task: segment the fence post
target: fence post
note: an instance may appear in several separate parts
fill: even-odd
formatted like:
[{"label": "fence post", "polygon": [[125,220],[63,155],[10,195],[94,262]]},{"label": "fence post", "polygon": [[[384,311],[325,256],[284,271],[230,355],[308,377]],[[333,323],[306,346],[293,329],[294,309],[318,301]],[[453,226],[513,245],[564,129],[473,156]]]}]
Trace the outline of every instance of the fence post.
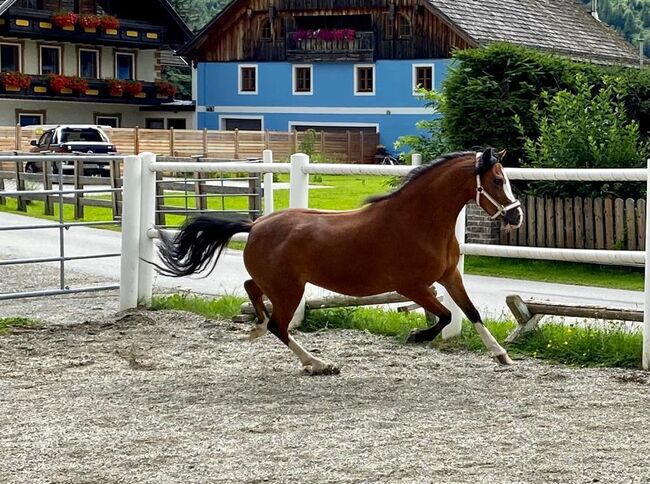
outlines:
[{"label": "fence post", "polygon": [[[650,370],[650,215],[650,209],[646,209],[645,217],[645,241],[645,272],[643,318],[643,370]],[[650,194],[650,157],[648,160],[648,169],[646,185]]]},{"label": "fence post", "polygon": [[[309,156],[302,153],[291,154],[290,181],[290,208],[308,208],[309,180],[309,176],[304,169],[309,163]],[[289,325],[290,328],[295,328],[301,325],[305,317],[306,301],[304,294]]]},{"label": "fence post", "polygon": [[137,156],[126,156],[124,160],[123,195],[121,245],[120,286],[120,311],[137,307],[138,297],[139,243],[141,210],[140,206],[141,174],[141,158]]},{"label": "fence post", "polygon": [[422,155],[418,153],[414,153],[412,156],[411,163],[414,166],[421,166],[422,162]]},{"label": "fence post", "polygon": [[[462,311],[448,294],[445,300],[445,304],[450,310],[452,314],[452,321],[448,326],[443,329],[442,334],[443,339],[446,339],[461,335],[462,323],[464,315]],[[463,207],[457,219],[455,230],[456,237],[461,247],[461,253],[457,267],[462,277],[464,274],[464,256],[462,253],[462,247],[465,243],[466,207]]]},{"label": "fence post", "polygon": [[[274,211],[274,200],[273,173],[265,173],[263,178],[264,180],[264,185],[263,189],[264,193],[264,214],[267,215]],[[263,151],[263,163],[273,163],[273,155],[271,150],[267,149]]]},{"label": "fence post", "polygon": [[153,280],[153,267],[149,262],[153,262],[154,254],[154,240],[148,236],[148,230],[153,228],[155,222],[156,192],[156,172],[153,171],[151,166],[156,160],[156,155],[149,152],[145,152],[140,155],[142,160],[141,177],[140,210],[138,276],[138,294],[137,301],[140,306],[148,307],[151,305]]},{"label": "fence post", "polygon": [[308,208],[309,182],[309,175],[304,171],[304,167],[309,164],[309,156],[302,153],[298,153],[291,155],[290,178],[290,208]]}]

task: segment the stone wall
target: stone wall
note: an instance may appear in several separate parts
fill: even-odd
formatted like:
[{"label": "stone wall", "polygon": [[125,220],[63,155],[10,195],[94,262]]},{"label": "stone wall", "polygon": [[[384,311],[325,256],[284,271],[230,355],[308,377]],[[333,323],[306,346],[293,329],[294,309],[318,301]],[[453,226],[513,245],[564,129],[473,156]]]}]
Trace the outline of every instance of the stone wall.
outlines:
[{"label": "stone wall", "polygon": [[482,208],[478,207],[475,203],[469,203],[466,208],[466,243],[494,244],[499,244],[500,238],[500,222],[495,222],[489,218]]}]

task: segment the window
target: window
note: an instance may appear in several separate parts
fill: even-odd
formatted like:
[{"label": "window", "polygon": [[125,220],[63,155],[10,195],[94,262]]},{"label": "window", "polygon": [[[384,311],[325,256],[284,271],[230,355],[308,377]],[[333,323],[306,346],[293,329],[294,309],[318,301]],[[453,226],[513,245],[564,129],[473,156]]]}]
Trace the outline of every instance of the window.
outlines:
[{"label": "window", "polygon": [[20,45],[16,44],[6,44],[2,43],[4,44],[0,44],[0,71],[21,71],[20,52]]},{"label": "window", "polygon": [[109,126],[113,128],[119,128],[121,124],[121,114],[95,114],[95,124],[102,126]]},{"label": "window", "polygon": [[99,51],[87,49],[79,49],[78,56],[78,72],[80,77],[96,79],[99,78]]},{"label": "window", "polygon": [[40,46],[40,74],[61,74],[61,47],[55,46]]},{"label": "window", "polygon": [[43,125],[45,122],[45,111],[41,111],[37,112],[17,111],[17,123],[21,126]]},{"label": "window", "polygon": [[59,143],[80,142],[107,142],[108,140],[102,135],[100,131],[94,128],[65,128],[60,130],[60,136]]},{"label": "window", "polygon": [[417,88],[423,88],[429,90],[433,90],[434,81],[433,72],[434,74],[434,69],[433,65],[413,64],[413,90],[414,94],[417,94]]},{"label": "window", "polygon": [[186,119],[184,118],[167,118],[167,128],[169,129],[173,128],[174,129],[186,129]]},{"label": "window", "polygon": [[35,9],[39,9],[39,10],[43,8],[42,1],[40,0],[24,0],[22,6],[24,8]]},{"label": "window", "polygon": [[257,65],[241,65],[239,69],[239,94],[257,94]]},{"label": "window", "polygon": [[119,80],[135,80],[135,54],[131,53],[117,52],[115,54],[115,78]]},{"label": "window", "polygon": [[221,129],[231,131],[237,130],[248,131],[262,131],[262,118],[252,118],[221,118],[220,125],[221,123]]},{"label": "window", "polygon": [[312,87],[312,65],[295,65],[293,71],[293,95],[309,95],[313,94]]},{"label": "window", "polygon": [[392,40],[394,36],[393,20],[390,15],[387,13],[384,14],[382,19],[383,35],[384,39],[388,40]]},{"label": "window", "polygon": [[398,28],[399,38],[410,38],[412,34],[410,20],[404,15],[399,16]]},{"label": "window", "polygon": [[374,65],[355,65],[355,95],[374,95],[375,91],[374,72]]},{"label": "window", "polygon": [[271,21],[267,19],[262,22],[260,30],[260,37],[262,41],[272,41],[272,26]]},{"label": "window", "polygon": [[145,128],[148,129],[165,129],[165,122],[164,118],[146,118],[145,123]]}]

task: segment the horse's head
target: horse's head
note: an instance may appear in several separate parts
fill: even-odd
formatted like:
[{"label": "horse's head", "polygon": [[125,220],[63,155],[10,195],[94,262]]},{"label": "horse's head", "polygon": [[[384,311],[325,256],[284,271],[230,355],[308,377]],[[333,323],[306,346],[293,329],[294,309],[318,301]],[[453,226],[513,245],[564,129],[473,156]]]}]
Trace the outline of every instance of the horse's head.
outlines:
[{"label": "horse's head", "polygon": [[510,183],[501,164],[502,153],[497,153],[490,147],[482,153],[476,153],[476,202],[492,219],[501,218],[504,226],[514,228],[520,227],[523,221],[523,213],[519,202],[513,194]]}]

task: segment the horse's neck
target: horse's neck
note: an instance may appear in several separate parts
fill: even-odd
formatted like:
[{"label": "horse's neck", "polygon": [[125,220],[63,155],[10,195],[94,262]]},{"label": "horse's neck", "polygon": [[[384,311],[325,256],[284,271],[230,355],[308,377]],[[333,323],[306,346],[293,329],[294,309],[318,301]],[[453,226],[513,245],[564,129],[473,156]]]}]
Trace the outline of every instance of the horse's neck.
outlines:
[{"label": "horse's neck", "polygon": [[445,230],[453,232],[456,220],[461,210],[473,196],[475,192],[475,178],[473,174],[473,162],[463,161],[446,166],[442,166],[424,175],[414,183],[411,189],[405,191],[403,203],[405,203],[410,207],[410,211],[417,220],[417,224],[424,230],[432,230],[436,231]]}]

